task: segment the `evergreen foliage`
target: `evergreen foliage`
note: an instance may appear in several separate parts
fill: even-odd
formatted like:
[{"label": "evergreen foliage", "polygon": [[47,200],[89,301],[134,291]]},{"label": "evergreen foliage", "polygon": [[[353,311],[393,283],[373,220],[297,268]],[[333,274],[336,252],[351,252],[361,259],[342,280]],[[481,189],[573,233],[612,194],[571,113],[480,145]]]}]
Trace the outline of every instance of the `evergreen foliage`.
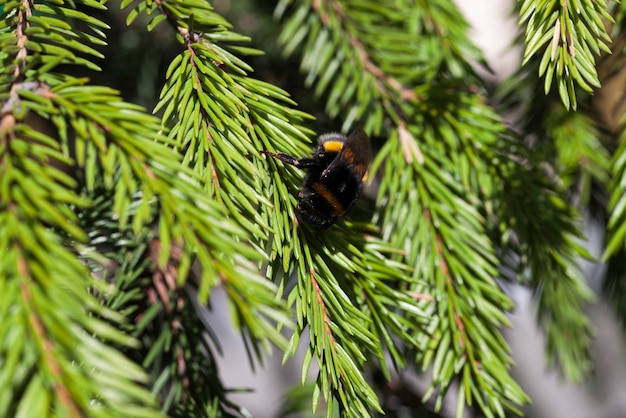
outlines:
[{"label": "evergreen foliage", "polygon": [[607,9],[608,1],[546,1],[524,0],[520,10],[520,21],[526,25],[524,64],[536,55],[542,53],[539,69],[539,75],[544,77],[544,87],[546,95],[550,90],[554,79],[557,83],[559,95],[566,109],[577,108],[575,84],[588,93],[601,86],[595,66],[595,57],[603,53],[611,53],[608,44],[611,40],[606,31],[605,23],[614,23]]},{"label": "evergreen foliage", "polygon": [[[451,0],[281,0],[275,8],[283,54],[298,57],[307,84],[343,132],[362,126],[374,139],[377,153],[369,173],[376,199],[361,199],[353,214],[322,233],[296,223],[295,208],[303,173],[260,154],[261,149],[305,156],[311,149],[310,117],[282,88],[254,77],[248,60],[260,53],[204,0],[122,0],[127,25],[138,24],[153,34],[162,29],[179,43],[151,114],[83,76],[99,71],[102,60],[116,60],[99,51],[107,43],[109,4],[93,0],[0,0],[0,333],[0,416],[181,416],[247,416],[247,410],[231,402],[216,370],[221,342],[201,313],[216,285],[225,288],[234,324],[247,346],[250,363],[261,362],[274,346],[288,359],[303,344],[308,344],[301,371],[303,385],[314,361],[319,369],[312,392],[313,408],[359,417],[383,413],[380,388],[367,376],[378,370],[384,379],[413,366],[432,377],[424,400],[432,398],[437,411],[450,390],[457,390],[457,417],[470,405],[486,417],[503,417],[530,401],[509,373],[512,361],[501,331],[514,304],[501,287],[505,281],[519,281],[535,292],[539,322],[546,335],[548,362],[577,382],[590,371],[590,325],[582,309],[594,299],[576,265],[585,252],[581,214],[591,208],[607,226],[605,258],[610,264],[605,286],[623,317],[624,272],[619,261],[626,244],[626,161],[619,99],[609,113],[590,96],[624,72],[624,7],[613,2],[524,0],[517,11],[525,32],[524,67],[494,95],[475,70],[486,66],[480,51],[468,40],[468,25]],[[514,107],[522,116],[515,130],[505,124],[500,113]],[[496,108],[488,101],[495,96],[501,104]],[[617,115],[610,125],[603,114]]]}]

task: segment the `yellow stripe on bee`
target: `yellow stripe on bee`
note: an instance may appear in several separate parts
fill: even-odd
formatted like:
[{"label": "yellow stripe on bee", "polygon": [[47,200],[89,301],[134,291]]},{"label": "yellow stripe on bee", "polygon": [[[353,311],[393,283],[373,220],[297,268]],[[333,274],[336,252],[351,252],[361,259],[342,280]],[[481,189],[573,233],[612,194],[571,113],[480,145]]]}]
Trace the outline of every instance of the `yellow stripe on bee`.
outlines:
[{"label": "yellow stripe on bee", "polygon": [[338,141],[328,141],[323,143],[323,147],[326,152],[338,152],[343,148],[344,144],[344,142]]},{"label": "yellow stripe on bee", "polygon": [[333,209],[333,214],[339,216],[341,215],[346,211],[342,204],[332,192],[322,183],[317,182],[312,184],[312,188],[330,204]]}]

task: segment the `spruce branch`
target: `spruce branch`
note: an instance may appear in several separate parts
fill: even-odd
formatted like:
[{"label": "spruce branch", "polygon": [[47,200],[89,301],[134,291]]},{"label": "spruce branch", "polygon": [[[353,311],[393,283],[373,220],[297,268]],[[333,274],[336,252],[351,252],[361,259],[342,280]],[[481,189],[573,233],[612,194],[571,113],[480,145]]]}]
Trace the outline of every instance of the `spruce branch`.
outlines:
[{"label": "spruce branch", "polygon": [[[300,143],[298,152],[303,152],[306,131],[300,123],[309,116],[290,107],[293,103],[285,92],[269,84],[252,78],[247,74],[252,69],[236,55],[256,54],[260,52],[238,45],[249,40],[229,30],[230,25],[214,12],[208,4],[159,2],[158,7],[180,36],[184,49],[171,63],[167,73],[167,81],[155,110],[163,110],[163,122],[171,127],[169,135],[175,145],[184,155],[183,161],[203,179],[208,193],[228,208],[230,215],[256,238],[267,240],[267,231],[271,229],[268,219],[270,203],[262,192],[268,181],[267,175],[255,159],[259,151],[270,147],[270,140],[293,149],[294,143]],[[278,218],[272,227],[283,230],[285,223]],[[142,2],[134,10],[150,8]],[[187,18],[193,15],[192,22]]]},{"label": "spruce branch", "polygon": [[[74,192],[76,184],[72,178],[50,163],[50,159],[66,162],[67,158],[61,153],[56,139],[38,131],[18,120],[12,112],[2,115],[2,135],[0,139],[0,166],[3,172],[0,187],[0,247],[4,251],[0,268],[0,280],[3,298],[0,311],[3,339],[0,355],[3,365],[0,380],[3,393],[12,395],[2,404],[2,414],[8,416],[29,412],[36,408],[40,416],[47,416],[53,411],[64,411],[70,416],[81,416],[87,413],[99,413],[111,416],[128,409],[144,416],[161,416],[154,410],[155,400],[142,386],[147,379],[143,371],[105,343],[116,343],[129,347],[136,346],[137,342],[96,317],[105,317],[117,323],[123,322],[121,317],[103,308],[87,289],[100,287],[77,257],[75,252],[86,238],[72,207],[89,207],[90,201]],[[15,108],[28,109],[30,103],[21,97]],[[103,358],[116,362],[121,368],[110,369]],[[61,244],[69,241],[76,244],[67,247]],[[7,389],[22,387],[17,391]]]},{"label": "spruce branch", "polygon": [[576,85],[590,93],[596,88],[600,87],[594,56],[599,56],[601,52],[611,53],[608,45],[611,41],[603,21],[613,22],[608,10],[608,1],[551,1],[527,0],[522,3],[519,13],[521,24],[526,24],[525,49],[523,64],[528,63],[532,58],[541,54],[541,59],[538,71],[539,76],[544,78],[544,88],[546,95],[550,90],[554,80],[557,84],[557,90],[565,109],[577,109]]},{"label": "spruce branch", "polygon": [[615,22],[608,29],[613,42],[609,45],[613,54],[606,55],[598,62],[598,73],[603,86],[592,98],[592,104],[594,111],[592,117],[602,135],[604,144],[612,153],[610,161],[607,165],[610,179],[606,184],[606,192],[609,201],[603,201],[602,209],[607,211],[607,233],[604,251],[602,258],[607,264],[607,270],[603,286],[603,291],[612,302],[618,317],[623,319],[626,315],[623,292],[625,282],[623,272],[624,236],[624,229],[621,222],[624,218],[624,165],[623,161],[624,147],[624,119],[626,115],[626,107],[624,107],[624,78],[626,74],[624,70],[624,56],[626,41],[626,33],[624,25],[626,14],[626,10],[623,3],[615,4],[611,12]]},{"label": "spruce branch", "polygon": [[[579,242],[582,237],[578,212],[566,203],[559,192],[560,188],[552,183],[540,169],[531,164],[536,159],[523,147],[504,142],[500,145],[502,152],[512,153],[509,165],[500,167],[497,177],[509,177],[516,181],[506,181],[509,187],[500,189],[495,211],[501,224],[500,229],[514,232],[506,234],[508,242],[502,242],[503,249],[514,253],[518,262],[514,268],[518,273],[521,281],[530,285],[537,299],[537,319],[546,336],[547,352],[547,362],[549,366],[559,365],[563,375],[574,381],[580,381],[590,370],[590,356],[591,330],[589,321],[584,312],[584,307],[593,300],[593,294],[584,281],[577,263],[582,256],[589,259],[589,255]],[[530,208],[537,208],[531,216],[524,216]]]},{"label": "spruce branch", "polygon": [[[423,164],[413,161],[414,174],[410,170],[396,171],[391,177],[397,181],[382,181],[380,196],[389,196],[394,203],[385,208],[383,222],[384,236],[393,242],[403,242],[407,263],[415,268],[414,276],[427,279],[425,284],[410,290],[431,295],[436,301],[437,322],[433,337],[423,349],[421,360],[424,367],[432,366],[433,381],[427,397],[439,389],[435,407],[440,409],[445,394],[457,375],[462,378],[459,393],[459,402],[477,403],[486,414],[500,416],[505,408],[513,410],[528,399],[506,371],[511,365],[510,354],[498,328],[510,323],[503,313],[512,307],[512,303],[496,285],[497,264],[492,245],[483,226],[485,221],[463,198],[463,190],[452,177],[441,172],[441,166],[454,173],[453,162],[447,160],[445,154],[434,151],[428,135],[421,132],[421,148],[424,160]],[[381,153],[386,167],[400,167],[407,164],[395,131]],[[500,385],[504,385],[514,390],[503,392]],[[408,192],[403,184],[415,184]],[[397,206],[398,201],[406,202],[407,207]]]},{"label": "spruce branch", "polygon": [[[342,416],[367,416],[383,411],[366,374],[371,369],[390,379],[390,364],[399,371],[414,360],[433,377],[425,397],[434,396],[437,409],[454,384],[458,383],[458,416],[471,404],[488,417],[503,416],[528,400],[509,375],[510,353],[500,331],[513,304],[496,282],[507,266],[536,292],[539,320],[547,335],[549,362],[559,363],[567,376],[580,380],[588,368],[589,324],[581,309],[591,296],[575,265],[581,254],[578,212],[562,197],[573,190],[576,204],[588,204],[592,184],[605,184],[613,173],[609,256],[623,249],[621,159],[617,154],[610,169],[599,123],[587,115],[563,112],[550,95],[539,125],[545,130],[526,152],[528,143],[511,135],[486,101],[487,93],[468,61],[485,63],[466,35],[468,27],[452,2],[343,0],[281,1],[276,13],[286,18],[282,38],[288,53],[303,48],[302,69],[332,116],[342,116],[344,131],[360,123],[378,139],[387,135],[370,173],[380,185],[375,213],[361,201],[349,217],[322,234],[296,222],[295,198],[302,183],[302,172],[263,157],[260,151],[277,150],[302,157],[309,153],[311,132],[303,126],[311,116],[296,110],[286,91],[253,78],[245,57],[259,53],[204,1],[124,0],[129,24],[145,13],[149,32],[164,21],[181,45],[154,110],[160,120],[121,100],[117,91],[63,73],[68,66],[97,71],[107,25],[87,12],[105,7],[94,0],[73,3],[1,2],[7,25],[0,30],[0,250],[0,314],[0,342],[0,392],[11,394],[0,402],[0,414],[38,414],[170,416],[246,416],[248,412],[230,401],[215,364],[221,344],[200,314],[215,285],[224,287],[234,322],[246,344],[250,361],[261,360],[272,344],[285,350],[284,359],[294,354],[305,331],[310,340],[302,367],[303,381],[313,360],[320,368],[312,396],[315,409],[323,395],[331,415],[336,405]],[[539,50],[553,39],[549,55],[527,61],[545,76],[539,90],[558,78],[560,99],[575,109],[574,85],[589,90],[604,80],[594,75],[594,56],[606,49],[605,2],[588,7],[573,1],[547,4],[524,2],[522,16],[541,37],[528,40]],[[559,35],[538,23],[540,9],[559,27]],[[290,326],[291,308],[297,320],[289,342],[277,329]],[[539,215],[528,220],[528,206],[541,208]]]},{"label": "spruce branch", "polygon": [[[77,181],[70,175],[73,163],[49,121],[56,112],[48,105],[55,95],[50,85],[44,82],[45,75],[36,71],[42,62],[50,68],[72,56],[62,47],[50,45],[50,35],[38,30],[42,24],[58,24],[52,15],[63,13],[75,17],[68,8],[42,6],[41,15],[33,16],[34,2],[2,3],[7,25],[2,32],[2,106],[0,114],[0,224],[0,247],[4,253],[0,260],[0,285],[3,289],[0,313],[2,334],[0,387],[5,396],[1,406],[3,416],[66,414],[71,417],[92,414],[111,416],[127,411],[143,416],[161,416],[154,408],[156,401],[143,386],[147,380],[145,372],[107,344],[116,343],[130,348],[138,343],[107,323],[122,324],[122,317],[102,307],[87,289],[100,287],[77,256],[86,237],[73,210],[90,206],[90,199],[77,194]],[[103,359],[113,362],[120,368],[110,368]]]},{"label": "spruce branch", "polygon": [[[113,210],[113,204],[106,191],[103,190],[90,209],[80,213],[80,219],[89,231],[90,242],[106,260],[89,266],[111,285],[102,294],[104,303],[112,309],[125,315],[124,331],[141,341],[141,346],[130,349],[121,348],[128,356],[142,365],[151,377],[153,393],[157,394],[161,402],[160,409],[168,412],[168,416],[246,416],[247,412],[227,399],[229,392],[220,382],[217,366],[216,350],[221,353],[220,345],[208,323],[204,323],[199,313],[201,309],[197,301],[196,276],[184,287],[178,286],[181,248],[174,245],[165,264],[161,265],[158,260],[161,255],[160,241],[152,230],[143,231],[138,237],[129,226],[121,228]],[[135,215],[138,205],[133,203],[130,210],[131,219]]]},{"label": "spruce branch", "polygon": [[313,399],[314,409],[318,405],[320,394],[326,398],[328,411],[332,411],[334,403],[338,402],[339,410],[346,416],[369,416],[372,410],[381,411],[376,396],[364,378],[364,368],[369,361],[376,361],[378,366],[388,375],[384,360],[385,346],[396,365],[402,365],[405,361],[400,342],[414,347],[427,326],[426,301],[416,301],[414,296],[395,290],[399,285],[409,279],[401,273],[406,271],[406,266],[388,260],[393,248],[374,238],[364,239],[340,224],[324,233],[324,246],[306,228],[300,227],[297,236],[299,240],[296,250],[298,279],[295,286],[288,296],[288,301],[295,304],[297,324],[288,349],[285,353],[285,359],[295,353],[302,333],[308,325],[311,342],[303,366],[303,380],[314,357],[320,367]]},{"label": "spruce branch", "polygon": [[[606,127],[600,120],[602,114],[591,107],[591,96],[582,96],[579,101],[585,106],[578,112],[570,112],[563,108],[557,93],[544,94],[541,81],[535,78],[533,74],[538,65],[537,60],[533,60],[502,84],[496,93],[496,97],[501,101],[503,111],[514,110],[520,112],[519,130],[526,135],[523,145],[535,151],[537,157],[545,161],[555,186],[567,194],[570,201],[578,207],[601,205],[601,189],[608,186],[610,159],[607,143],[611,140]],[[515,157],[527,161],[535,157],[526,155]],[[601,94],[604,87],[595,93]]]},{"label": "spruce branch", "polygon": [[[219,283],[225,284],[239,313],[243,332],[248,332],[255,347],[258,343],[267,349],[269,341],[284,346],[284,338],[267,321],[288,324],[283,302],[275,298],[276,288],[259,276],[251,260],[261,260],[260,252],[249,247],[245,231],[226,217],[226,211],[199,187],[203,179],[180,165],[181,160],[172,149],[173,142],[158,134],[163,128],[159,120],[145,114],[141,108],[123,102],[115,90],[87,85],[85,80],[53,72],[60,64],[77,64],[92,69],[99,68],[84,57],[98,55],[87,43],[99,43],[106,25],[71,6],[45,4],[28,21],[25,61],[24,83],[19,85],[7,77],[6,68],[13,68],[14,56],[3,55],[3,85],[12,89],[3,93],[2,142],[19,156],[35,155],[41,164],[59,161],[63,167],[40,174],[40,169],[25,158],[25,171],[3,177],[3,186],[17,197],[15,205],[30,216],[40,216],[39,222],[63,232],[63,238],[45,246],[66,247],[75,251],[55,260],[46,258],[46,264],[68,259],[75,264],[83,261],[108,277],[116,266],[88,247],[105,249],[114,245],[119,234],[102,234],[92,225],[77,226],[78,220],[70,204],[84,209],[92,206],[94,194],[105,193],[111,201],[109,209],[116,221],[116,229],[127,234],[123,239],[150,238],[153,231],[158,238],[149,258],[154,280],[142,289],[149,295],[153,290],[152,306],[146,308],[153,315],[161,311],[172,313],[173,309],[194,308],[180,296],[192,263],[196,259],[202,268],[197,288],[205,301],[211,287]],[[126,367],[125,371],[110,368],[118,377],[114,390],[108,387],[116,380],[104,374],[86,386],[85,396],[74,401],[82,408],[88,408],[92,399],[103,397],[92,409],[101,404],[110,409],[108,396],[120,398],[119,407],[140,415],[157,415],[153,398],[138,384],[146,384],[148,379],[111,347],[98,348],[77,333],[75,339],[90,345],[92,352],[117,361],[115,366]],[[152,375],[154,385],[172,385],[162,400],[167,409],[184,389],[208,379],[207,375],[174,372],[174,376]],[[192,392],[186,402],[177,403],[177,407],[190,406],[198,411],[231,405],[224,400],[224,390]],[[75,323],[102,338],[136,346],[137,342],[92,321],[86,323],[76,320],[54,325],[62,329]],[[188,354],[180,349],[174,352],[178,371],[190,370],[188,364],[203,364],[201,357],[209,356],[199,344],[197,352]],[[64,306],[90,306],[96,314],[116,318],[116,324],[122,328],[123,319],[97,307],[97,301],[81,296],[77,303]],[[83,359],[79,353],[84,347],[80,343],[75,350],[67,352],[67,357],[85,365],[86,371],[98,373],[93,358]],[[83,269],[84,280],[80,286],[86,296],[88,287],[95,287],[105,296],[108,292]],[[186,335],[178,330],[180,313],[172,318],[167,329],[177,341],[185,341]],[[26,118],[37,116],[53,134],[41,133],[25,124]],[[76,31],[64,21],[70,17],[83,24],[93,35]],[[87,197],[77,203],[66,189],[81,190]],[[162,357],[169,347],[158,343],[151,359]],[[13,41],[3,33],[3,49],[19,54],[20,49],[4,48]],[[40,192],[29,176],[39,179],[50,192]],[[46,271],[55,271],[47,265],[39,271],[42,281]],[[29,190],[16,187],[11,181],[22,181]],[[90,311],[74,311],[74,316],[84,318]],[[9,236],[1,248],[11,248],[12,240]],[[2,166],[13,167],[15,163],[5,159]],[[25,16],[8,9],[8,16]],[[50,194],[60,202],[47,203]],[[16,17],[11,24],[25,26]],[[238,254],[229,260],[224,254]],[[86,238],[99,236],[96,242]],[[118,395],[118,389],[130,395]],[[0,205],[9,210],[12,204]],[[5,192],[3,202],[11,196]],[[23,225],[37,225],[27,221]],[[136,335],[149,342],[144,335]]]},{"label": "spruce branch", "polygon": [[[304,42],[302,65],[311,82],[315,80],[318,95],[328,90],[327,107],[331,114],[343,113],[348,127],[355,118],[365,119],[365,126],[378,133],[384,117],[393,123],[390,135],[376,159],[372,171],[385,166],[378,202],[394,202],[381,210],[384,237],[405,250],[404,261],[415,269],[414,277],[422,278],[426,284],[407,286],[406,291],[434,296],[437,313],[433,343],[423,348],[422,364],[433,364],[433,389],[439,388],[438,407],[455,377],[461,377],[459,410],[463,411],[463,404],[476,402],[485,414],[503,416],[505,408],[512,409],[528,400],[509,375],[510,357],[498,327],[509,322],[503,313],[513,306],[494,281],[498,275],[494,244],[488,237],[485,218],[472,206],[487,209],[497,197],[498,187],[491,179],[493,171],[506,162],[506,158],[499,159],[492,149],[507,132],[498,116],[474,94],[480,91],[480,83],[460,51],[468,51],[464,23],[453,27],[457,36],[441,39],[450,17],[459,13],[451,6],[414,5],[408,17],[406,9],[341,2],[341,13],[333,13],[338,2],[281,2],[278,13],[285,14],[289,4],[295,4],[282,36],[287,51]],[[365,55],[356,53],[348,41],[352,36],[361,39],[373,64],[380,56],[380,65],[374,65],[415,90],[413,97],[396,93],[377,80],[389,79],[367,70]],[[422,50],[434,51],[427,59],[418,53]]]},{"label": "spruce branch", "polygon": [[[558,364],[562,373],[571,380],[580,381],[589,372],[591,365],[589,359],[591,336],[589,321],[584,314],[584,307],[593,300],[592,293],[581,276],[578,260],[591,257],[579,242],[583,237],[580,211],[604,207],[604,190],[610,183],[610,156],[611,128],[602,123],[603,110],[592,107],[593,100],[587,95],[580,95],[581,109],[577,112],[569,112],[563,108],[558,91],[546,95],[541,80],[535,79],[534,74],[540,66],[539,57],[527,62],[526,66],[503,84],[498,95],[503,100],[505,109],[515,109],[520,112],[520,130],[525,136],[521,138],[515,136],[498,147],[503,154],[509,154],[516,165],[498,173],[518,179],[500,192],[499,204],[500,218],[515,234],[507,238],[514,241],[504,245],[522,261],[514,268],[521,273],[519,278],[533,289],[537,302],[538,321],[546,336],[548,365]],[[523,218],[527,208],[542,208],[533,216]],[[606,88],[607,77],[601,80],[603,87],[594,92],[599,96]],[[599,73],[605,72],[600,64]],[[608,58],[602,57],[601,64]],[[543,161],[538,168],[537,161]]]},{"label": "spruce branch", "polygon": [[616,151],[611,164],[611,171],[613,176],[609,188],[611,195],[609,205],[611,212],[610,218],[607,225],[608,231],[608,239],[604,255],[605,259],[619,253],[626,245],[626,229],[623,222],[626,218],[626,200],[624,190],[626,175],[626,147],[624,139],[623,141],[624,133],[622,137],[619,147]]},{"label": "spruce branch", "polygon": [[[607,126],[607,130],[612,134],[609,139],[613,143],[618,144],[610,163],[611,180],[608,186],[609,197],[608,208],[610,215],[607,225],[607,243],[603,256],[604,260],[609,260],[619,266],[619,260],[615,260],[624,249],[626,241],[626,230],[623,223],[626,213],[626,198],[624,192],[624,187],[626,175],[626,164],[624,139],[626,132],[624,125],[625,112],[622,105],[624,91],[621,85],[623,62],[620,58],[624,54],[625,29],[624,25],[626,14],[622,3],[615,11],[615,23],[612,28],[614,35],[615,41],[612,45],[614,56],[608,57],[602,63],[602,73],[607,77],[607,83],[614,88],[604,96],[605,100],[601,105],[608,115],[604,122]],[[620,275],[613,266],[610,270],[610,286],[620,287]]]}]

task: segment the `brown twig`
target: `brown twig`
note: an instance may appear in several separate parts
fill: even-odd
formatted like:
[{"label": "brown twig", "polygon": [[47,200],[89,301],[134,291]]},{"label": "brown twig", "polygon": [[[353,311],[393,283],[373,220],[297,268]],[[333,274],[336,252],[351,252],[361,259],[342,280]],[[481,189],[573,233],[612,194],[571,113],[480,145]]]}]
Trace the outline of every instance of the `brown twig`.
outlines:
[{"label": "brown twig", "polygon": [[[435,237],[435,247],[439,260],[439,267],[446,280],[446,284],[454,293],[455,289],[454,280],[451,273],[442,248],[443,240],[439,234],[437,233]],[[455,306],[452,306],[455,324],[459,332],[459,343],[462,349],[464,347],[467,339],[465,326],[463,322],[462,317]],[[424,218],[431,223],[433,222],[429,209],[424,210]]]},{"label": "brown twig", "polygon": [[32,14],[32,4],[30,0],[21,0],[21,6],[17,14],[18,18],[17,26],[15,32],[17,40],[18,51],[17,54],[17,63],[15,64],[14,75],[16,79],[21,78],[26,67],[26,63],[28,55],[28,51],[26,45],[28,38],[26,31],[30,25],[28,19]]},{"label": "brown twig", "polygon": [[321,309],[324,323],[324,328],[332,343],[336,343],[331,329],[330,328],[330,318],[328,314],[326,306],[321,294],[321,290],[317,281],[315,278],[315,271],[311,268],[310,273],[311,281],[314,288],[317,302]]}]

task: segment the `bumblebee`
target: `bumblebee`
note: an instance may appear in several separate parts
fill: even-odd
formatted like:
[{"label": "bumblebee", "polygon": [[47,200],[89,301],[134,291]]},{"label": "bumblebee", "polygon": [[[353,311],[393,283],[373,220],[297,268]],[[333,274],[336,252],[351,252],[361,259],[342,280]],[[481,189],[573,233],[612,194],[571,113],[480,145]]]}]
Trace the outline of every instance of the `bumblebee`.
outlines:
[{"label": "bumblebee", "polygon": [[264,154],[301,169],[307,170],[299,197],[299,201],[297,209],[297,217],[299,221],[324,229],[328,228],[336,221],[337,217],[346,214],[352,207],[362,192],[363,184],[372,156],[372,151],[369,138],[363,130],[359,129],[346,136],[339,133],[329,133],[321,135],[318,140],[318,145],[311,158],[303,158],[299,159],[283,153],[274,153],[263,150]]}]

